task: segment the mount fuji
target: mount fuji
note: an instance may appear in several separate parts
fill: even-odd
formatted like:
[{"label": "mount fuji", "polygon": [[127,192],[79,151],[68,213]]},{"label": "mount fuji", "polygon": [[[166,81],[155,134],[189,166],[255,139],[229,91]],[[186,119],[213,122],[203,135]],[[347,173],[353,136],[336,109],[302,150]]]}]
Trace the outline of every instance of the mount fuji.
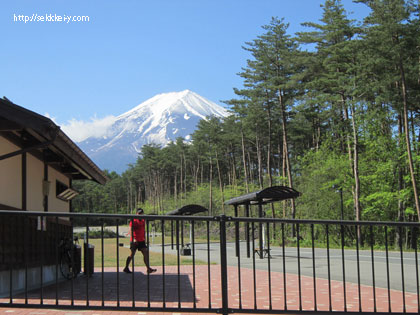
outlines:
[{"label": "mount fuji", "polygon": [[129,163],[134,163],[143,145],[153,143],[165,146],[169,141],[182,137],[188,141],[200,120],[210,116],[223,117],[229,116],[227,110],[219,105],[189,90],[159,94],[149,99],[130,110],[114,118],[102,137],[91,136],[77,144],[100,168],[121,173],[126,169]]}]

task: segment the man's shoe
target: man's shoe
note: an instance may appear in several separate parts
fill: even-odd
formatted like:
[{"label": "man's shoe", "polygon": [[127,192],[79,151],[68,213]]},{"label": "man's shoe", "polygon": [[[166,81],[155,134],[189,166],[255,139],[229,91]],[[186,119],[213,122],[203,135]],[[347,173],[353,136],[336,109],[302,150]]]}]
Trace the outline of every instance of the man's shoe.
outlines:
[{"label": "man's shoe", "polygon": [[126,273],[132,273],[128,267],[125,267],[123,271]]},{"label": "man's shoe", "polygon": [[156,269],[150,268],[148,269],[148,273],[152,273],[156,272]]}]

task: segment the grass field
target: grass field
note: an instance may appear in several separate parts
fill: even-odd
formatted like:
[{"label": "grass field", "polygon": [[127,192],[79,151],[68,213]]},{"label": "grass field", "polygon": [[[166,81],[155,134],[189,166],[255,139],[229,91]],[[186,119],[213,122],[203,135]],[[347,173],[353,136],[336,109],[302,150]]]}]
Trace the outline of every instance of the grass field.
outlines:
[{"label": "grass field", "polygon": [[[119,238],[119,243],[124,245],[118,247],[116,238],[106,238],[104,241],[104,255],[103,259],[104,263],[104,267],[117,267],[117,247],[119,251],[119,267],[125,267],[126,259],[130,253],[129,247],[129,238]],[[89,243],[95,246],[94,253],[94,261],[95,267],[102,267],[102,250],[101,239],[89,239]],[[158,253],[150,252],[149,259],[150,266],[162,266],[162,254]],[[165,265],[177,265],[177,256],[172,254],[165,254]],[[135,266],[144,266],[143,255],[139,252],[137,252],[135,258]],[[192,264],[192,257],[188,257],[188,258],[181,256],[181,265],[187,265]],[[194,262],[198,265],[207,263],[206,262],[197,260]],[[82,263],[83,261],[83,249],[82,247]],[[155,245],[157,240],[155,238]]]}]

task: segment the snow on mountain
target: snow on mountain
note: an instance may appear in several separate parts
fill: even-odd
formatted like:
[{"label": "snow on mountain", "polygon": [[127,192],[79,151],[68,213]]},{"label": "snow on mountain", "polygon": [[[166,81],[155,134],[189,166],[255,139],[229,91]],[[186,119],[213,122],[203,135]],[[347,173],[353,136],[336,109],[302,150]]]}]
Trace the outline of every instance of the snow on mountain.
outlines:
[{"label": "snow on mountain", "polygon": [[134,163],[143,145],[153,143],[165,145],[171,140],[181,137],[189,140],[199,121],[209,116],[226,117],[229,113],[222,107],[189,90],[159,94],[147,100],[139,105],[115,118],[115,120],[105,132],[106,136],[98,138],[92,136],[77,144],[102,168],[119,172],[124,171],[129,163]]}]

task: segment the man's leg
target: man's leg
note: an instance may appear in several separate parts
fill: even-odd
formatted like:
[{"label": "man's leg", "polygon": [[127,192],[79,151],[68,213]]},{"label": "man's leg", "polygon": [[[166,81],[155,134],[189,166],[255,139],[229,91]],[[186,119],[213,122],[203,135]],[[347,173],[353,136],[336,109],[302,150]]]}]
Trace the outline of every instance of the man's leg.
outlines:
[{"label": "man's leg", "polygon": [[131,249],[131,254],[127,257],[126,261],[126,265],[124,269],[124,272],[128,273],[132,273],[131,272],[129,268],[130,263],[133,258],[135,255],[136,249],[135,245],[132,245],[130,249]]},{"label": "man's leg", "polygon": [[143,255],[144,264],[145,264],[149,273],[152,273],[156,271],[156,269],[151,268],[149,264],[149,252],[147,247],[145,247],[140,249]]}]

